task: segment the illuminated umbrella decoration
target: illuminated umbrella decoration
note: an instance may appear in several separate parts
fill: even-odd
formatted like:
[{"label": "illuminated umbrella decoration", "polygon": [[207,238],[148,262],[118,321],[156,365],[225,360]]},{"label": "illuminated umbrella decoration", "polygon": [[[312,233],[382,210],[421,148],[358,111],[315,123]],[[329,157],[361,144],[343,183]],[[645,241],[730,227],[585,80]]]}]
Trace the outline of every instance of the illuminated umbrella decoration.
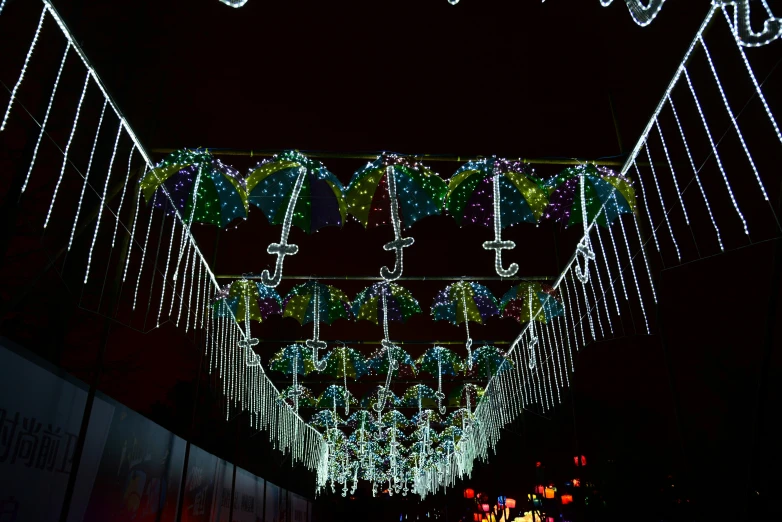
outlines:
[{"label": "illuminated umbrella decoration", "polygon": [[424,354],[416,361],[421,370],[437,376],[438,380],[438,389],[436,393],[438,402],[438,408],[441,413],[445,413],[446,407],[441,404],[445,396],[442,391],[442,375],[456,375],[462,371],[462,364],[460,358],[452,351],[439,345],[426,350]]},{"label": "illuminated umbrella decoration", "polygon": [[349,405],[358,403],[349,391],[343,387],[335,385],[329,385],[324,392],[319,395],[317,405],[319,407],[332,407],[336,416],[336,407],[345,407],[346,413],[349,413]]},{"label": "illuminated umbrella decoration", "polygon": [[385,389],[381,384],[365,395],[360,402],[360,406],[365,408],[370,407],[376,411],[378,411],[376,407],[380,398],[381,392],[383,392],[384,398],[393,408],[401,404],[401,400],[391,391],[384,391]]},{"label": "illuminated umbrella decoration", "polygon": [[372,426],[375,421],[375,418],[370,411],[366,410],[359,410],[351,414],[346,423],[348,426],[354,429],[368,429]]},{"label": "illuminated umbrella decoration", "polygon": [[340,290],[332,286],[322,284],[316,281],[310,281],[301,285],[295,286],[286,296],[283,302],[283,317],[294,317],[302,326],[313,322],[313,338],[306,341],[306,345],[312,352],[312,358],[316,371],[324,371],[326,364],[325,360],[320,361],[318,355],[319,351],[327,348],[327,344],[319,339],[319,327],[321,322],[329,325],[334,321],[340,318],[348,318],[350,314],[350,303],[346,295]]},{"label": "illuminated umbrella decoration", "polygon": [[383,246],[385,250],[395,252],[396,256],[393,271],[383,266],[379,272],[385,281],[392,281],[401,277],[403,270],[403,249],[415,243],[412,237],[402,237],[402,227],[407,228],[423,217],[440,214],[447,188],[444,181],[424,165],[412,159],[384,153],[373,162],[369,163],[354,174],[346,192],[347,211],[358,219],[365,227],[374,226],[391,222],[394,230],[394,240]]},{"label": "illuminated umbrella decoration", "polygon": [[[326,364],[323,372],[334,377],[343,379],[345,390],[347,394],[347,378],[357,379],[368,373],[368,367],[365,358],[356,350],[343,345],[335,348],[331,351],[325,359]],[[345,413],[348,414],[350,407],[346,405]]]},{"label": "illuminated umbrella decoration", "polygon": [[214,304],[216,315],[220,317],[226,312],[221,303],[224,302],[238,322],[245,321],[249,313],[249,319],[260,323],[272,315],[278,315],[282,313],[281,304],[282,300],[276,290],[246,279],[241,279],[233,282],[221,289]]},{"label": "illuminated umbrella decoration", "polygon": [[469,331],[469,321],[484,324],[488,318],[499,314],[496,299],[486,287],[477,283],[459,281],[448,286],[437,294],[431,312],[436,320],[446,320],[454,324],[464,323],[467,336],[466,346],[467,352],[467,365],[471,370],[472,364],[472,341]]},{"label": "illuminated umbrella decoration", "polygon": [[[587,232],[591,222],[607,227],[621,214],[634,213],[636,209],[635,192],[630,179],[606,168],[588,164],[567,168],[556,176],[546,180],[543,184],[550,196],[550,202],[545,214],[546,218],[561,222],[568,226],[582,222],[584,230],[584,236],[577,248],[576,275],[583,284],[589,281],[589,261],[596,259]],[[578,259],[583,257],[583,268]]]},{"label": "illuminated umbrella decoration", "polygon": [[474,352],[472,356],[474,365],[480,373],[486,374],[489,378],[493,375],[499,374],[512,368],[512,362],[503,354],[499,348],[487,345],[481,347]]},{"label": "illuminated umbrella decoration", "polygon": [[334,429],[345,424],[345,421],[338,416],[333,410],[325,409],[314,414],[309,423],[313,426],[328,429]]},{"label": "illuminated umbrella decoration", "polygon": [[[368,360],[368,364],[373,374],[388,374],[389,371],[390,361],[394,361],[393,376],[412,377],[416,375],[417,371],[416,365],[414,360],[406,350],[393,344],[390,348],[382,346],[373,353]],[[388,393],[390,398],[391,393],[389,389]],[[388,353],[389,349],[392,353]]]},{"label": "illuminated umbrella decoration", "polygon": [[[317,404],[317,399],[309,388],[302,385],[292,385],[282,390],[279,395],[280,400],[295,408],[298,413],[298,406],[304,405],[306,407],[313,407]],[[330,415],[332,412],[327,410]]]},{"label": "illuminated umbrella decoration", "polygon": [[410,426],[410,422],[404,414],[397,410],[392,410],[387,412],[382,416],[381,421],[383,426],[396,428],[397,429],[405,429]]},{"label": "illuminated umbrella decoration", "polygon": [[248,202],[261,209],[271,224],[282,224],[280,243],[273,243],[268,246],[267,253],[277,255],[274,274],[270,274],[268,270],[264,270],[261,275],[263,284],[274,288],[281,282],[284,257],[298,253],[298,246],[287,242],[291,226],[295,225],[310,234],[327,225],[342,226],[346,215],[346,208],[342,186],[338,179],[319,162],[308,158],[297,151],[286,151],[265,162],[260,163],[248,173],[246,180],[246,189]]},{"label": "illuminated umbrella decoration", "polygon": [[[402,351],[389,340],[389,321],[405,321],[414,314],[422,312],[417,301],[407,289],[395,283],[381,282],[366,288],[358,295],[354,301],[352,309],[354,316],[358,319],[366,319],[377,324],[382,321],[384,338],[381,342],[381,354],[387,355],[388,361],[386,365],[387,375],[384,390],[389,392],[392,375],[399,368],[400,362],[409,359],[409,355]],[[380,399],[375,407],[377,413],[381,412],[385,404],[384,396],[381,391]]]},{"label": "illuminated umbrella decoration", "polygon": [[[523,282],[511,288],[502,298],[500,302],[503,317],[512,317],[520,323],[529,323],[533,317],[536,322],[547,323],[555,317],[564,315],[564,309],[562,305],[556,298],[556,292],[551,286],[539,283]],[[536,364],[535,347],[538,342],[534,321],[529,327],[523,330],[513,344],[514,347],[520,342],[524,333],[528,331],[530,336],[527,348],[530,353],[528,360],[528,366],[533,370]]]},{"label": "illuminated umbrella decoration", "polygon": [[272,370],[279,371],[287,375],[293,375],[293,381],[292,386],[288,388],[286,398],[291,400],[295,412],[298,416],[299,404],[299,398],[304,392],[298,384],[298,375],[306,375],[314,370],[314,365],[309,351],[305,347],[295,344],[286,347],[276,353],[270,361],[270,367]]},{"label": "illuminated umbrella decoration", "polygon": [[[183,219],[189,225],[195,222],[212,224],[224,228],[235,219],[247,217],[248,203],[243,181],[239,172],[215,159],[207,151],[195,150],[180,150],[172,153],[146,174],[140,182],[140,187],[147,202],[151,201],[155,192],[163,186],[170,196]],[[158,201],[168,200],[160,197]]]},{"label": "illuminated umbrella decoration", "polygon": [[512,263],[507,269],[502,267],[502,250],[515,248],[515,242],[502,239],[502,228],[524,222],[537,224],[548,203],[547,195],[539,180],[528,173],[528,166],[523,163],[494,158],[467,162],[449,179],[445,207],[460,225],[466,220],[470,222],[494,227],[495,240],[484,242],[483,249],[495,251],[495,269],[497,274],[503,277],[511,277],[518,272],[518,264]]},{"label": "illuminated umbrella decoration", "polygon": [[402,405],[409,407],[417,407],[421,411],[425,408],[434,408],[437,404],[437,396],[435,391],[429,387],[423,384],[417,384],[408,388],[402,398]]},{"label": "illuminated umbrella decoration", "polygon": [[464,383],[455,387],[448,396],[448,406],[455,407],[465,407],[469,410],[471,410],[472,405],[477,404],[478,400],[484,395],[484,388],[473,383]]}]

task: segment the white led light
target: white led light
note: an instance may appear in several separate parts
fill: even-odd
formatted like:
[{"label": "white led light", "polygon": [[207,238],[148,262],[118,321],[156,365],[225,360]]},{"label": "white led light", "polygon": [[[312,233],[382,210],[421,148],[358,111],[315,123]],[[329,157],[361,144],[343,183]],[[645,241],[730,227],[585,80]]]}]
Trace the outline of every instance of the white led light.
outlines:
[{"label": "white led light", "polygon": [[[120,215],[127,189],[128,183],[131,173],[131,165],[134,153],[136,149],[133,143],[128,159],[128,165],[127,172],[119,202],[115,215],[116,217],[114,230],[112,238],[111,248],[114,249],[116,237],[120,220]],[[129,245],[128,252],[130,249]]]},{"label": "white led light", "polygon": [[[35,164],[38,152],[45,130],[60,80],[71,46],[69,41],[66,47],[53,87],[44,118],[40,126],[40,130],[39,134],[25,180],[21,189],[21,193],[25,192],[28,183]],[[77,119],[86,88],[86,83],[80,99],[76,117]],[[67,159],[67,146],[65,155]],[[74,121],[74,130],[76,123]],[[70,139],[68,144],[70,146]]]},{"label": "white led light", "polygon": [[[146,254],[146,249],[148,242],[154,214],[154,212],[150,211],[144,243],[142,250],[142,255],[140,263],[134,292],[133,303],[133,310],[135,310],[137,302],[137,296],[140,282],[143,271]],[[157,192],[154,193],[151,208],[154,209],[157,198]],[[163,219],[165,219],[165,215],[163,215]],[[153,277],[154,279],[154,272]]]},{"label": "white led light", "polygon": [[[170,236],[168,253],[166,257],[166,267],[163,275],[162,286],[160,294],[160,300],[157,317],[157,325],[159,328],[161,315],[164,305],[168,275],[173,244],[176,236],[176,229],[178,222],[176,216],[174,216],[172,226],[172,231]],[[182,229],[182,234],[186,233],[183,224]]]},{"label": "white led light", "polygon": [[[647,217],[649,221],[652,234],[655,243],[656,249],[659,253],[661,252],[659,243],[656,232],[656,228],[654,223],[653,218],[649,210],[647,196],[646,198],[645,188],[640,176],[640,172],[634,158],[632,164],[635,169],[639,186],[641,186],[642,198],[646,212]],[[664,206],[662,211],[665,212]]]},{"label": "white led light", "polygon": [[403,249],[414,245],[414,238],[410,237],[402,237],[401,232],[401,223],[399,218],[395,171],[392,165],[386,168],[386,174],[391,214],[391,221],[394,232],[394,240],[385,244],[383,248],[387,251],[395,251],[395,262],[394,269],[390,270],[386,267],[381,267],[380,274],[383,279],[387,281],[393,281],[401,277],[403,270]]},{"label": "white led light", "polygon": [[[87,169],[84,176],[84,180],[80,194],[76,214],[74,218],[68,245],[68,250],[70,251],[74,237],[85,191],[88,184],[88,181],[97,144],[104,117],[107,104],[106,99],[104,101],[93,144]],[[52,212],[54,201],[53,196],[43,228],[46,228]],[[56,196],[64,171],[64,165],[61,170],[61,174],[54,191],[54,195]]]},{"label": "white led light", "polygon": [[267,253],[272,254],[276,254],[275,272],[272,276],[268,270],[264,270],[261,275],[262,282],[265,286],[272,287],[276,287],[282,281],[282,274],[284,257],[288,255],[294,255],[298,253],[298,246],[294,244],[288,244],[287,241],[292,223],[295,208],[301,189],[302,185],[307,174],[307,169],[303,166],[301,166],[292,192],[290,197],[284,218],[280,242],[270,244],[267,249]]},{"label": "white led light", "polygon": [[[678,261],[681,262],[681,255],[679,247],[674,235],[672,226],[669,217],[669,212],[665,205],[660,187],[654,166],[647,143],[644,147],[649,163],[660,204],[663,210],[664,219],[667,225],[667,227],[676,251]],[[634,160],[634,165],[636,169],[638,173],[638,168]],[[639,183],[641,183],[640,178],[640,172],[639,175]],[[677,187],[677,194],[678,192],[678,185]]]},{"label": "white led light", "polygon": [[729,182],[716,146],[709,127],[704,115],[702,108],[686,68],[683,71],[690,91],[694,100],[703,125],[713,152],[716,161],[724,181],[734,208],[743,226],[745,234],[749,235],[748,225],[739,207]]},{"label": "white led light", "polygon": [[720,249],[720,250],[724,252],[724,247],[719,229],[715,220],[712,210],[701,181],[697,167],[696,167],[680,121],[672,99],[668,96],[668,101],[673,113],[692,169],[698,186],[705,203],[708,213],[716,234]]},{"label": "white led light", "polygon": [[[125,263],[122,282],[125,282],[132,252],[133,244],[135,241],[135,233],[138,219],[139,211],[141,204],[141,199],[144,193],[138,185],[135,209],[130,235],[129,243]],[[142,176],[142,180],[148,170],[145,166],[145,172]]]},{"label": "white led light", "polygon": [[122,124],[120,124],[117,133],[111,158],[107,172],[100,204],[99,205],[94,232],[90,249],[89,250],[84,280],[85,285],[87,283],[91,265],[92,257],[98,234],[103,210],[106,205],[106,198],[109,182],[111,178],[111,174],[118,146],[119,141],[123,128]]},{"label": "white led light", "polygon": [[12,106],[19,88],[24,78],[31,57],[38,40],[47,11],[46,7],[43,8],[35,33],[24,62],[18,79],[12,90],[6,111],[2,121],[0,124],[0,132],[5,130]]},{"label": "white led light", "polygon": [[507,269],[503,268],[502,257],[502,250],[507,249],[513,249],[517,245],[512,241],[502,241],[502,234],[501,208],[500,187],[500,176],[499,169],[495,167],[492,179],[493,195],[493,208],[494,240],[484,242],[482,247],[486,250],[495,250],[495,270],[498,275],[502,277],[512,277],[517,273],[519,266],[515,263],[511,263]]},{"label": "white led light", "polygon": [[[647,333],[651,333],[648,322],[643,300],[634,265],[633,258],[622,219],[618,219],[626,246],[629,263],[636,288],[640,306],[642,311],[647,332]],[[641,241],[641,247],[643,251],[643,244]],[[640,236],[638,240],[641,240]]]}]

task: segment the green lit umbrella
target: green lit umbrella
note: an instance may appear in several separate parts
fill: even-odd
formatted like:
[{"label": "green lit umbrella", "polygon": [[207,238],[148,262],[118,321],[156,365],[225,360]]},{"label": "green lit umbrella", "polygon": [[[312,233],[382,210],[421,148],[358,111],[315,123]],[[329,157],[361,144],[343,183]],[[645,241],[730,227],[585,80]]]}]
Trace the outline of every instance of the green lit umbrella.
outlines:
[{"label": "green lit umbrella", "polygon": [[394,240],[385,245],[384,250],[396,252],[394,269],[390,270],[386,267],[381,268],[381,276],[387,281],[393,281],[401,277],[403,269],[403,249],[415,243],[412,237],[402,237],[402,227],[406,228],[425,216],[437,215],[442,212],[443,202],[447,188],[445,182],[427,167],[413,159],[390,154],[384,154],[360,169],[354,174],[346,191],[346,200],[349,213],[358,219],[365,227],[391,223],[394,230]]},{"label": "green lit umbrella", "polygon": [[438,388],[437,392],[438,406],[439,411],[444,414],[446,408],[441,404],[445,396],[442,392],[442,375],[456,375],[463,370],[460,358],[452,351],[446,348],[439,346],[434,346],[426,351],[416,362],[421,370],[437,376],[438,380]]},{"label": "green lit umbrella", "polygon": [[313,322],[313,338],[306,341],[306,345],[312,352],[312,357],[316,370],[321,371],[325,368],[325,361],[319,361],[318,351],[327,348],[326,342],[319,340],[319,326],[321,322],[329,324],[340,318],[350,318],[350,301],[342,291],[332,286],[322,284],[316,281],[308,281],[308,282],[294,287],[286,296],[283,301],[283,317],[294,317],[302,325]]},{"label": "green lit umbrella", "polygon": [[511,361],[496,347],[487,345],[479,348],[473,354],[473,362],[478,374],[484,374],[488,377],[509,370],[513,367]]},{"label": "green lit umbrella", "polygon": [[346,208],[342,186],[338,179],[319,162],[308,158],[297,151],[287,151],[276,156],[269,161],[262,162],[250,171],[246,179],[247,198],[249,202],[263,211],[270,223],[283,225],[280,242],[270,244],[266,252],[277,255],[274,274],[270,274],[268,270],[264,270],[261,275],[263,284],[274,287],[281,282],[284,256],[298,253],[298,246],[287,242],[291,226],[295,225],[308,233],[312,233],[324,226],[331,225],[342,226],[346,215]]}]

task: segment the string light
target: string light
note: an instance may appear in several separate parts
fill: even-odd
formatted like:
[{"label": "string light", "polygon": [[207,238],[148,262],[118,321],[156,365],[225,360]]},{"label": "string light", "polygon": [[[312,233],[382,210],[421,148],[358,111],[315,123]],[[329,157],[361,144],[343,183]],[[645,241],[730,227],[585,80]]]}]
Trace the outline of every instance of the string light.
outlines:
[{"label": "string light", "polygon": [[715,143],[712,137],[711,131],[705,118],[701,105],[690,78],[686,68],[682,68],[685,78],[699,114],[713,152],[715,160],[721,173],[734,208],[738,216],[742,223],[745,234],[749,235],[748,226],[743,214],[740,210],[734,194],[729,182],[723,165]]},{"label": "string light", "polygon": [[674,115],[687,155],[688,159],[693,170],[693,174],[705,203],[708,214],[716,233],[717,239],[719,244],[720,250],[724,252],[724,247],[721,235],[715,219],[709,202],[699,175],[699,171],[696,167],[682,126],[679,117],[672,99],[671,99],[669,94],[667,99]]},{"label": "string light", "polygon": [[102,214],[103,210],[106,205],[106,196],[113,166],[117,150],[120,137],[122,133],[123,126],[120,123],[115,140],[111,158],[107,172],[100,204],[99,205],[95,228],[90,249],[89,250],[84,280],[85,285],[87,283],[91,265],[93,252],[97,238]]},{"label": "string light", "polygon": [[111,247],[113,250],[115,243],[116,237],[120,220],[120,215],[124,200],[127,189],[128,182],[130,178],[131,174],[131,165],[134,153],[136,149],[135,143],[133,144],[130,151],[128,159],[128,165],[126,177],[123,186],[123,188],[118,206],[115,215],[116,217],[114,230],[112,238]]},{"label": "string light", "polygon": [[34,36],[26,56],[19,76],[12,90],[6,111],[3,118],[2,123],[0,123],[0,132],[4,131],[19,88],[24,78],[27,68],[40,34],[47,10],[47,6],[43,8]]},{"label": "string light", "polygon": [[[24,193],[30,178],[32,171],[34,167],[38,152],[45,130],[63,70],[71,47],[70,42],[68,42],[56,77],[43,120],[40,126],[40,132],[34,148],[33,154],[24,183],[21,189],[21,193]],[[83,91],[77,111],[77,119],[85,91]],[[67,151],[65,155],[67,156]],[[75,121],[74,126],[75,129]]]},{"label": "string light", "polygon": [[[162,311],[164,306],[164,302],[168,277],[168,273],[173,244],[176,236],[176,229],[178,222],[177,218],[173,218],[172,229],[170,237],[168,253],[166,257],[166,267],[163,276],[160,300],[157,317],[157,327],[160,327],[160,320]],[[182,229],[182,234],[186,233],[183,224]]]},{"label": "string light", "polygon": [[[68,244],[68,251],[70,251],[73,241],[82,205],[83,199],[88,183],[89,176],[91,169],[98,140],[108,102],[104,98],[104,101],[94,139],[86,172],[85,171],[84,180],[80,194],[75,217],[74,218],[71,232]],[[53,197],[47,213],[47,216],[44,225],[45,229],[51,216],[55,198],[64,173],[64,165],[61,169],[61,173],[55,188]],[[72,135],[74,130],[72,127]]]}]

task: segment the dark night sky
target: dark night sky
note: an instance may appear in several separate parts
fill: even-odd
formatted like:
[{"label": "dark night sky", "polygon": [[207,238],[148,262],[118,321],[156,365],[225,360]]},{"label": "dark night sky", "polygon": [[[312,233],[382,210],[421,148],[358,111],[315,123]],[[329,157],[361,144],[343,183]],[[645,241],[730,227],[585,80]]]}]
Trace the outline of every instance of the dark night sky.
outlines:
[{"label": "dark night sky", "polygon": [[[444,0],[404,0],[328,2],[250,0],[245,8],[234,10],[214,0],[117,0],[55,2],[147,149],[197,147],[267,150],[292,149],[338,152],[389,151],[413,153],[598,159],[619,156],[633,146],[707,9],[709,1],[670,0],[650,27],[636,27],[621,0],[604,9],[598,0],[464,0],[452,7]],[[772,242],[659,272],[660,307],[650,307],[656,335],[629,335],[586,347],[578,354],[573,390],[565,392],[562,406],[544,416],[530,413],[507,429],[490,466],[479,465],[471,485],[489,490],[510,489],[520,498],[534,480],[533,463],[543,459],[555,473],[565,473],[574,451],[582,451],[618,483],[616,494],[650,498],[659,478],[675,472],[705,511],[721,512],[720,505],[740,506],[735,489],[746,482],[759,369],[767,324],[779,345],[780,313],[766,317],[774,263]],[[187,429],[198,357],[192,343],[169,324],[148,335],[118,329],[112,336],[106,364],[128,370],[105,375],[99,389],[179,432]],[[62,332],[60,363],[77,376],[88,379],[101,321],[78,308],[63,319],[45,277],[3,325],[3,334],[45,352],[54,330]],[[285,265],[290,274],[372,275],[391,260],[380,249],[392,234],[386,227],[367,234],[353,221],[341,231],[329,228],[311,237],[294,229],[292,239],[303,251]],[[409,275],[491,275],[491,255],[478,247],[491,231],[458,227],[448,218],[432,218],[411,229],[417,244],[405,257]],[[289,476],[290,463],[270,452],[259,436],[221,420],[214,396],[199,411],[197,443],[307,495],[312,480],[299,468]],[[204,227],[197,231],[198,240],[217,273],[259,272],[271,263],[265,246],[280,233],[256,211],[237,229],[221,233],[218,253],[214,254],[215,231]],[[516,227],[507,235],[519,243],[519,262],[524,275],[557,275],[572,251],[579,232],[552,226]],[[462,340],[463,330],[419,317],[396,331],[400,340]],[[266,340],[299,339],[310,334],[290,319],[273,319],[255,332]],[[381,333],[374,325],[350,323],[323,329],[328,339],[376,340]],[[476,338],[512,340],[519,325],[499,319],[473,332]],[[0,36],[26,47],[34,18],[11,27],[2,15]],[[408,284],[426,311],[440,283]],[[326,163],[345,184],[361,161],[333,160]],[[778,409],[779,385],[769,390],[770,409]],[[781,373],[778,349],[770,364],[772,379]],[[227,161],[245,170],[255,160],[228,157]],[[349,282],[339,285],[352,297],[363,285]],[[34,281],[35,267],[15,265],[28,280]],[[433,165],[447,179],[457,164]],[[333,512],[349,518],[355,513],[336,503]],[[4,281],[4,295],[12,295],[17,281]],[[14,137],[2,137],[9,148],[22,146]],[[0,78],[8,85],[12,76],[3,64]],[[17,239],[15,261],[28,245]],[[505,292],[506,284],[493,284],[494,293]],[[9,0],[7,10],[21,5],[22,0]],[[670,373],[664,356],[666,347],[672,361]],[[672,388],[678,399],[678,424]],[[541,168],[545,176],[557,170]]]}]

